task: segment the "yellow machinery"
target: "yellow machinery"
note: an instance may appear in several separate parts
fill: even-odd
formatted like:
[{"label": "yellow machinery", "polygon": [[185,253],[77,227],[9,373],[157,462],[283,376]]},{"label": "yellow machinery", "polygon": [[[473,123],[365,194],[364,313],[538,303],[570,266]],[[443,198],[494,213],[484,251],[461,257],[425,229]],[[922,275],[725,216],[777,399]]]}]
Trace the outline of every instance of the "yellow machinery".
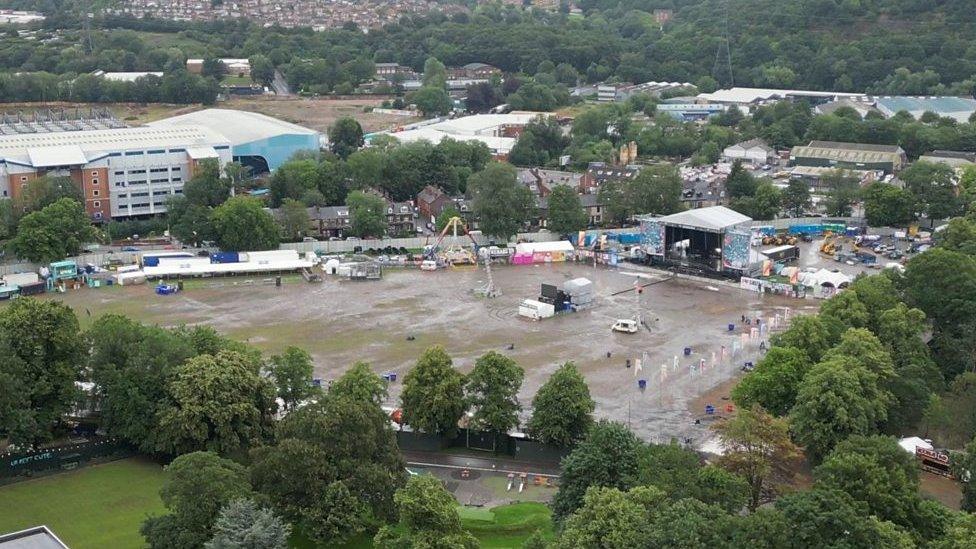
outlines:
[{"label": "yellow machinery", "polygon": [[825,235],[824,241],[820,247],[819,251],[822,254],[830,256],[833,256],[837,250],[837,246],[835,243],[835,236],[831,234]]}]

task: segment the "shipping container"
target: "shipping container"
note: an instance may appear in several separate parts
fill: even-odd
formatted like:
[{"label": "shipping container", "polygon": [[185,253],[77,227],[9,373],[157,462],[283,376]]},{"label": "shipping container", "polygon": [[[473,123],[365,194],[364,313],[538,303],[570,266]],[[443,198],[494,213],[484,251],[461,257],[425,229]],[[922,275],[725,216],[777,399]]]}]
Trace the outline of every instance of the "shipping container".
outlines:
[{"label": "shipping container", "polygon": [[212,263],[218,263],[222,264],[229,263],[236,263],[240,262],[240,258],[238,252],[234,251],[228,252],[215,252],[211,254],[210,258]]}]

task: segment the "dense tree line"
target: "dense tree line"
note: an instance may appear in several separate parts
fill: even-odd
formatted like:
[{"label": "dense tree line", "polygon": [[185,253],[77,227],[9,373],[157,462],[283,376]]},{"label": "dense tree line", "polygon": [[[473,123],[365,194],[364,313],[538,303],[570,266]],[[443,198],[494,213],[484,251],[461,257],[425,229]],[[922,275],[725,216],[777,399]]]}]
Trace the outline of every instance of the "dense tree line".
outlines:
[{"label": "dense tree line", "polygon": [[193,103],[214,104],[220,89],[218,82],[212,78],[189,73],[185,70],[177,70],[160,76],[152,75],[141,76],[133,81],[115,81],[91,74],[54,74],[43,72],[16,74],[0,74],[0,94],[5,102],[53,102],[58,101],[96,103],[127,102],[148,103]]}]

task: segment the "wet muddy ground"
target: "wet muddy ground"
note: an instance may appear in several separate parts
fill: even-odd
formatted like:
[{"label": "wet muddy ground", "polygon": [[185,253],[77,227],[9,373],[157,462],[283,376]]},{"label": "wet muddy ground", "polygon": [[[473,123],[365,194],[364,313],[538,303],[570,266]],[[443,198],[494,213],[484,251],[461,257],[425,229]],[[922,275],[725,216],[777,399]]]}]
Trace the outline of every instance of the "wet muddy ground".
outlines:
[{"label": "wet muddy ground", "polygon": [[[317,375],[329,381],[358,360],[368,361],[377,373],[396,372],[400,379],[390,387],[390,405],[396,405],[402,379],[424,349],[436,343],[445,347],[461,371],[468,372],[477,358],[492,349],[512,357],[526,370],[520,398],[527,409],[536,390],[561,363],[574,361],[584,374],[597,405],[597,416],[629,423],[636,432],[649,441],[690,438],[698,445],[708,436],[707,423],[695,426],[694,419],[704,415],[698,397],[740,373],[743,362],[754,359],[756,341],[738,356],[731,357],[732,341],[741,340],[740,316],[770,316],[791,307],[796,312],[815,312],[818,302],[755,294],[722,285],[683,280],[668,280],[646,287],[640,297],[641,313],[651,328],[632,334],[615,334],[609,329],[616,318],[632,318],[636,305],[633,291],[611,294],[633,288],[635,278],[617,271],[574,264],[493,267],[494,279],[504,295],[490,300],[474,296],[471,290],[484,284],[485,272],[472,267],[433,272],[389,270],[379,282],[340,281],[328,276],[321,285],[294,281],[278,288],[262,279],[229,278],[198,281],[183,293],[157,297],[149,286],[74,291],[55,296],[75,308],[83,325],[105,312],[123,313],[138,320],[163,325],[207,323],[230,337],[247,341],[272,354],[290,345],[302,346],[314,356]],[[517,317],[520,300],[539,297],[541,283],[558,284],[581,275],[594,281],[596,299],[592,309],[535,322]],[[644,355],[643,370],[635,376],[633,362]],[[649,274],[642,284],[664,279],[662,274]],[[647,379],[646,390],[638,390],[638,379]],[[684,356],[683,347],[692,347],[692,356]],[[736,332],[728,332],[728,323],[736,323]],[[725,401],[713,404],[724,410]]]}]

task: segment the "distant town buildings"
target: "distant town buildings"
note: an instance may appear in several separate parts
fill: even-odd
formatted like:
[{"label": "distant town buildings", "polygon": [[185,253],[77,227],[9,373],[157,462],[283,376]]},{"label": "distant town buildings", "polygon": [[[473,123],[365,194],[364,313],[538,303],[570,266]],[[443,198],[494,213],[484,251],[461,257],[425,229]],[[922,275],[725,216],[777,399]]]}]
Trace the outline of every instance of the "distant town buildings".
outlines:
[{"label": "distant town buildings", "polygon": [[36,22],[42,21],[46,18],[42,13],[26,11],[4,9],[0,9],[0,24],[7,25],[24,25]]},{"label": "distant town buildings", "polygon": [[361,29],[377,28],[389,23],[396,23],[401,17],[413,14],[424,14],[435,9],[449,15],[468,10],[459,4],[444,4],[431,0],[366,0],[355,2],[340,0],[297,0],[286,2],[279,0],[243,0],[218,2],[187,0],[123,0],[111,13],[129,15],[139,18],[148,17],[181,21],[208,21],[229,18],[247,18],[265,26],[308,27],[318,30],[341,27],[344,23],[354,23]]}]

